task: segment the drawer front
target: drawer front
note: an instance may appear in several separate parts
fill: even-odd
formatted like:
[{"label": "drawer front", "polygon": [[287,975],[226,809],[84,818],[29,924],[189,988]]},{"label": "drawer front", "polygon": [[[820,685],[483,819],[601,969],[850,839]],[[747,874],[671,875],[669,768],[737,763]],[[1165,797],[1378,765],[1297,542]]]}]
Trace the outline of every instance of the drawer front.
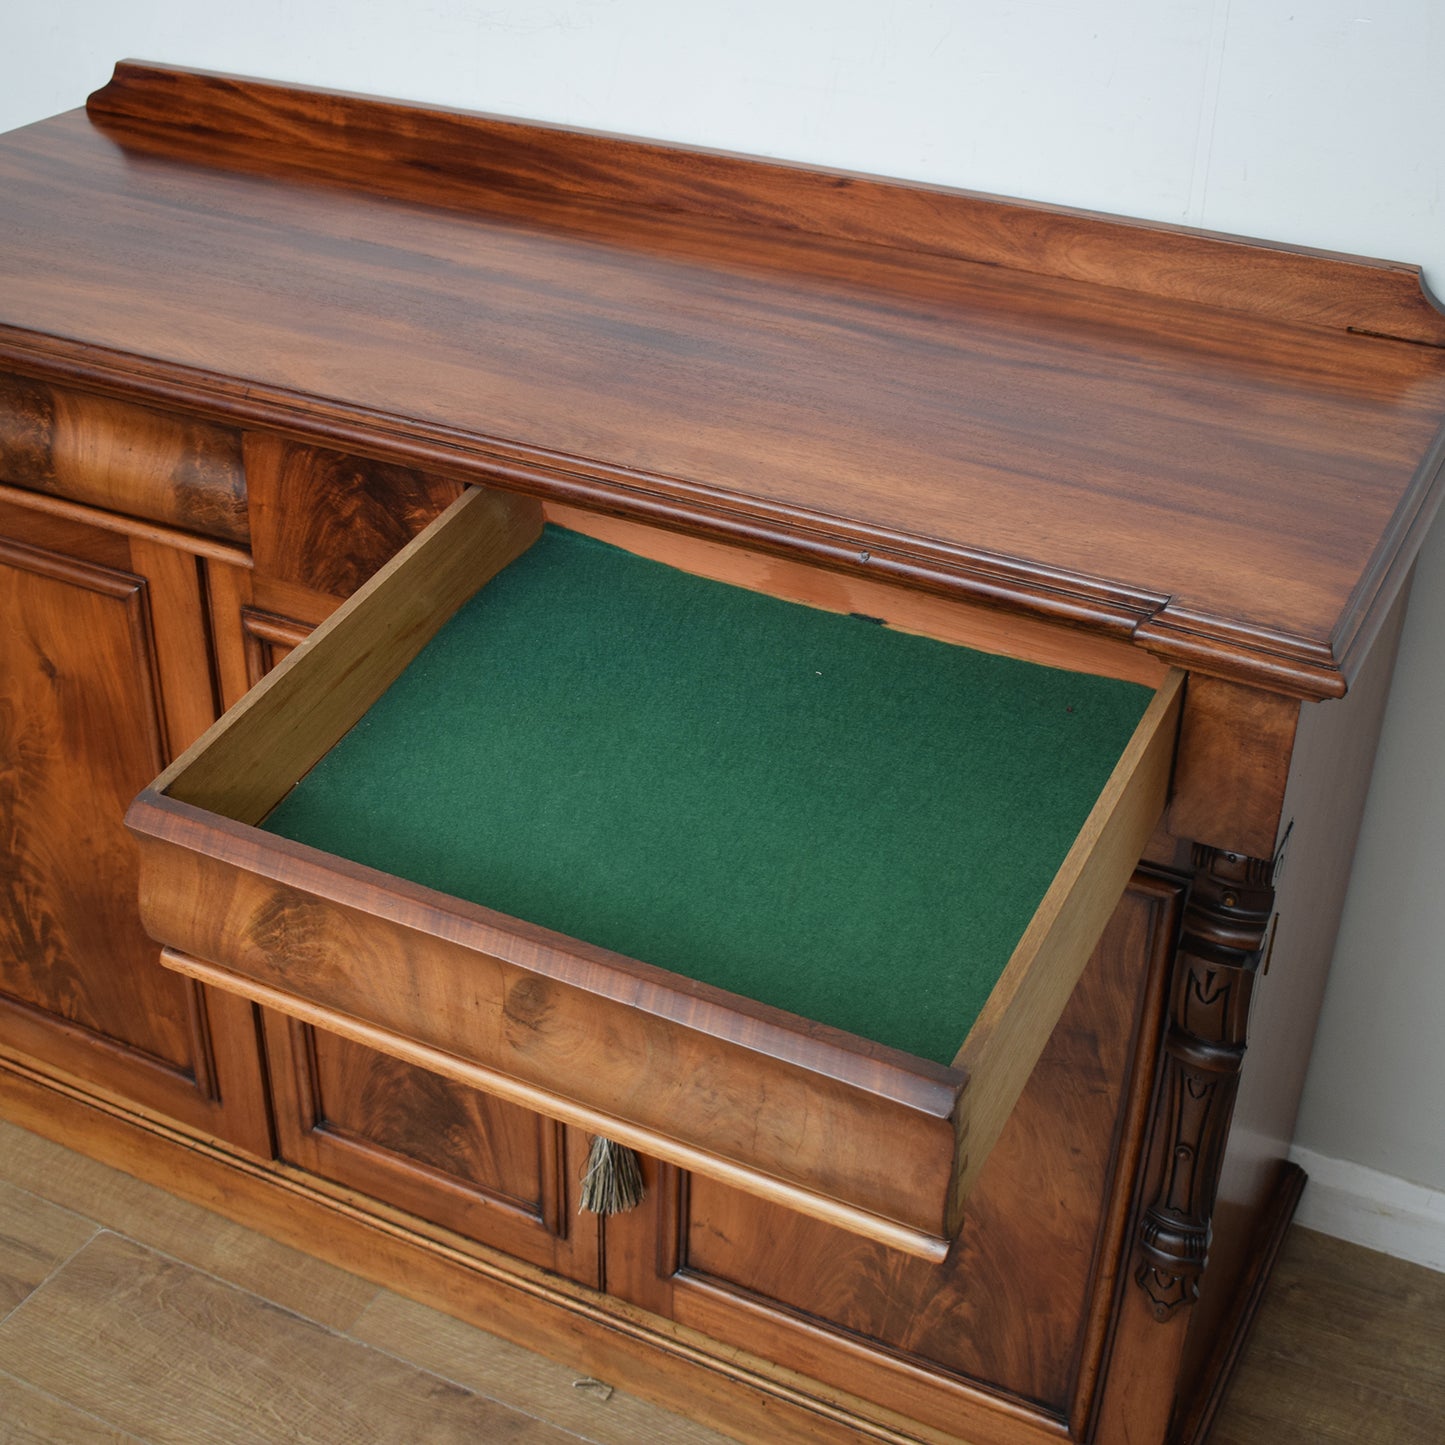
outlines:
[{"label": "drawer front", "polygon": [[1174,674],[1156,694],[1002,974],[952,1066],[913,1057],[259,831],[254,826],[345,733],[468,596],[533,542],[541,520],[534,504],[495,493],[470,493],[360,592],[131,809],[146,861],[142,908],[172,967],[477,1088],[644,1149],[656,1157],[897,1247],[938,1259],[959,1228],[966,1194],[999,1133],[1164,807],[1181,684]]},{"label": "drawer front", "polygon": [[232,428],[23,377],[0,375],[0,480],[107,510],[147,519],[243,545],[250,540],[241,435]]}]

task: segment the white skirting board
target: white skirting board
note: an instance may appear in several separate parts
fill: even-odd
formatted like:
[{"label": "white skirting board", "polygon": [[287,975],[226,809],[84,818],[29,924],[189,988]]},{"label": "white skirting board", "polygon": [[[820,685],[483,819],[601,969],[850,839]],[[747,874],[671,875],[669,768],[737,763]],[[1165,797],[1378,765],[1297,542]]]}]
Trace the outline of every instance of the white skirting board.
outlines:
[{"label": "white skirting board", "polygon": [[1332,1158],[1296,1146],[1290,1150],[1290,1157],[1307,1172],[1309,1179],[1294,1221],[1305,1227],[1445,1273],[1445,1192],[1418,1185],[1349,1161]]}]

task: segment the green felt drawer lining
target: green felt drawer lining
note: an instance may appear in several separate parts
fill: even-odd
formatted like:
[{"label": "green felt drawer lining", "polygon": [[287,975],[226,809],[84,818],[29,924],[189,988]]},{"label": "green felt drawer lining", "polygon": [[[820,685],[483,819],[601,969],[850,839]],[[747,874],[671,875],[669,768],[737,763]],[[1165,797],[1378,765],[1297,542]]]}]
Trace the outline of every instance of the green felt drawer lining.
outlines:
[{"label": "green felt drawer lining", "polygon": [[273,832],[938,1062],[951,1062],[1150,700],[1148,688],[974,652],[695,577],[551,526],[537,543],[475,596],[263,825]]}]

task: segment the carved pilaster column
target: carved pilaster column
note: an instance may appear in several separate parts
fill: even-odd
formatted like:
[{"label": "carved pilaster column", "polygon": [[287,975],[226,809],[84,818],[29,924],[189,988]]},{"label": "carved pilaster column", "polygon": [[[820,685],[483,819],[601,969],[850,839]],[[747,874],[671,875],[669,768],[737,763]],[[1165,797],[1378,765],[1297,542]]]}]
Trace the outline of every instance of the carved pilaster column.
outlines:
[{"label": "carved pilaster column", "polygon": [[1207,1259],[1211,1220],[1244,1052],[1253,981],[1265,946],[1273,910],[1272,861],[1196,846],[1194,882],[1184,915],[1173,980],[1170,1021],[1165,1041],[1162,1081],[1153,1128],[1153,1148],[1162,1159],[1154,1196],[1142,1215],[1139,1232],[1141,1261],[1134,1278],[1151,1300],[1156,1318],[1162,1320],[1197,1298],[1199,1279]]}]

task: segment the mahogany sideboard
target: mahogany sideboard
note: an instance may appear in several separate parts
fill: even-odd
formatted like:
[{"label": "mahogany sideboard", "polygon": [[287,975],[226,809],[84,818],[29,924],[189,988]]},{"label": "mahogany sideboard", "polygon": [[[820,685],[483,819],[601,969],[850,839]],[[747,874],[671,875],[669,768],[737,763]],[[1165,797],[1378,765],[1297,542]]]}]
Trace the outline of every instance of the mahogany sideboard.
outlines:
[{"label": "mahogany sideboard", "polygon": [[[1203,1441],[1304,1179],[1286,1159],[1415,556],[1439,501],[1445,456],[1445,321],[1412,268],[843,173],[128,62],[86,106],[0,141],[0,879],[0,1101],[6,1116],[331,1260],[751,1441]],[[739,588],[1007,658],[1152,689],[1154,697],[955,1060],[932,1063],[265,834],[256,827],[455,609],[550,524]],[[579,1178],[594,1133],[638,1150],[646,1197],[627,1213],[579,1213]]]}]

